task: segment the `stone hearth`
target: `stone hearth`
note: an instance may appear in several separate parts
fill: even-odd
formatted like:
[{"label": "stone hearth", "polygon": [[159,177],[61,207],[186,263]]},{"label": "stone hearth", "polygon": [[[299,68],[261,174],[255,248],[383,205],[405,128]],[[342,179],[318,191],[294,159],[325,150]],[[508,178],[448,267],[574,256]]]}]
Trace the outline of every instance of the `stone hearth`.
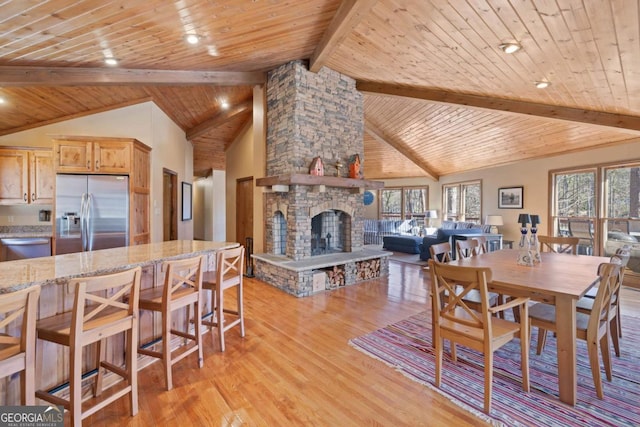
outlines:
[{"label": "stone hearth", "polygon": [[[351,157],[357,154],[364,166],[363,119],[363,97],[355,88],[355,80],[326,68],[317,73],[309,72],[302,62],[296,61],[284,65],[269,73],[267,84],[267,178],[257,179],[257,185],[267,187],[265,194],[265,254],[254,254],[256,277],[297,296],[303,296],[333,287],[328,283],[322,287],[322,273],[333,267],[340,272],[346,285],[356,283],[369,275],[361,272],[365,260],[376,259],[377,276],[388,274],[388,252],[363,250],[363,192],[365,188],[381,188],[383,183],[348,177],[348,165]],[[320,157],[324,163],[325,176],[309,175],[309,167],[315,157]]]}]

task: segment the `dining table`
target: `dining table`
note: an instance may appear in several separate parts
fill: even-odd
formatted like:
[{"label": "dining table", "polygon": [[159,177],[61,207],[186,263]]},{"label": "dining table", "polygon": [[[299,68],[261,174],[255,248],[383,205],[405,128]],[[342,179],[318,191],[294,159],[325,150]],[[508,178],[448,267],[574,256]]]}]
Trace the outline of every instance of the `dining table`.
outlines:
[{"label": "dining table", "polygon": [[541,262],[529,266],[517,264],[519,249],[505,249],[449,262],[454,265],[491,268],[492,278],[489,284],[489,290],[513,297],[529,297],[531,300],[555,305],[557,332],[557,356],[559,400],[574,407],[576,401],[577,378],[576,367],[577,336],[576,331],[576,304],[598,281],[597,269],[600,264],[609,261],[609,257],[565,254],[550,252],[541,253]]}]

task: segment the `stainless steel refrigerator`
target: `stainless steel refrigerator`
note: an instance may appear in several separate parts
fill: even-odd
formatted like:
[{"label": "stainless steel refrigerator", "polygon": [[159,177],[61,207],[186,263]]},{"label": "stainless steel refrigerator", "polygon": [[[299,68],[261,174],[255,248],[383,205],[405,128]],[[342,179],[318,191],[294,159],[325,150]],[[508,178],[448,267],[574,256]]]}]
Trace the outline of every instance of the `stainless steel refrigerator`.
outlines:
[{"label": "stainless steel refrigerator", "polygon": [[79,175],[57,174],[56,181],[56,254],[61,254],[126,246],[129,244],[129,207],[128,176],[100,175]]}]

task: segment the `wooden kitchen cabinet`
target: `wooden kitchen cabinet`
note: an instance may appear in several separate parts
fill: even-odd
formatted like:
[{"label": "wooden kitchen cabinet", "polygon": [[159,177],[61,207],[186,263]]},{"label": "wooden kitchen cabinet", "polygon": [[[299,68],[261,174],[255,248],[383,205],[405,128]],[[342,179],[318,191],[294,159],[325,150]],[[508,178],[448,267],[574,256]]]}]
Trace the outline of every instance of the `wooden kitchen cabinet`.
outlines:
[{"label": "wooden kitchen cabinet", "polygon": [[130,172],[131,168],[132,139],[115,140],[111,138],[80,138],[74,137],[67,139],[54,139],[55,169],[57,173],[94,173],[117,174],[126,174]]},{"label": "wooden kitchen cabinet", "polygon": [[48,150],[37,150],[2,148],[0,152],[0,204],[5,205],[34,204],[53,204],[55,177],[52,152]]},{"label": "wooden kitchen cabinet", "polygon": [[54,168],[56,173],[101,174],[129,175],[129,245],[136,245],[150,242],[150,170],[151,166],[150,147],[133,138],[89,137],[66,136],[56,136],[53,141]]},{"label": "wooden kitchen cabinet", "polygon": [[32,204],[54,204],[55,172],[53,162],[53,152],[49,150],[42,150],[40,151],[33,151],[29,153],[29,188],[30,186],[29,199]]}]

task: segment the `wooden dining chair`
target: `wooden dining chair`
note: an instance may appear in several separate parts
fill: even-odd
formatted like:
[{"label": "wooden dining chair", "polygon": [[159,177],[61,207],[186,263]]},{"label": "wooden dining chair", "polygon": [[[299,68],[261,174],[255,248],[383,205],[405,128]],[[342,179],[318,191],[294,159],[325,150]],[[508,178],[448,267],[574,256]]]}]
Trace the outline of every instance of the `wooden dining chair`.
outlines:
[{"label": "wooden dining chair", "polygon": [[[69,347],[69,396],[68,400],[44,390],[37,390],[36,397],[57,405],[61,405],[70,412],[72,426],[82,426],[82,420],[129,393],[130,408],[132,417],[138,413],[137,359],[138,331],[138,303],[141,273],[141,268],[137,267],[120,273],[72,279],[68,283],[68,287],[74,289],[74,302],[72,311],[41,319],[37,323],[37,338]],[[108,370],[122,377],[127,384],[102,399],[90,402],[90,407],[83,409],[82,405],[83,357],[83,347],[96,343],[96,371],[94,375],[93,396],[98,397],[102,394],[104,371]],[[104,360],[107,338],[122,333],[126,334],[126,348],[125,369]]]},{"label": "wooden dining chair", "polygon": [[458,259],[468,258],[476,255],[478,250],[479,243],[478,240],[472,239],[465,240],[456,240],[456,251]]},{"label": "wooden dining chair", "polygon": [[[610,314],[612,310],[611,299],[614,292],[619,283],[619,276],[620,264],[612,263],[602,263],[598,270],[598,293],[594,301],[593,308],[589,314],[578,311],[576,315],[577,338],[587,341],[588,351],[592,374],[598,398],[603,399],[603,393],[598,354],[598,346],[600,349],[607,378],[610,382],[612,378],[611,362],[609,345],[610,327]],[[556,311],[554,305],[543,303],[536,303],[529,308],[529,315],[531,322],[531,328],[538,327],[537,354],[540,354],[545,344],[547,331],[556,331]]]},{"label": "wooden dining chair", "polygon": [[[447,263],[451,261],[451,247],[448,241],[443,243],[432,245],[429,249],[431,254],[431,258],[434,262]],[[477,311],[481,311],[481,301],[480,294],[476,291],[471,291],[464,296],[466,303]],[[499,301],[499,294],[490,291],[489,296],[489,302],[491,306],[497,305]]]},{"label": "wooden dining chair", "polygon": [[442,262],[447,263],[451,261],[451,246],[449,242],[444,242],[442,243],[435,244],[429,247],[430,254],[432,259],[436,262]]},{"label": "wooden dining chair", "polygon": [[[618,285],[613,291],[611,302],[612,307],[609,313],[610,321],[610,328],[611,338],[616,356],[620,358],[620,347],[619,340],[622,336],[621,330],[620,291],[624,278],[624,273],[632,252],[620,249],[611,257],[610,262],[620,265]],[[579,299],[576,304],[576,307],[579,312],[590,314],[593,309],[595,301],[595,296],[597,296],[598,287],[593,287],[585,297]]]},{"label": "wooden dining chair", "polygon": [[[20,405],[35,405],[35,374],[36,317],[40,287],[33,286],[28,288],[0,295],[0,372],[2,377],[11,376],[20,372]],[[5,400],[3,404],[9,404]]]},{"label": "wooden dining chair", "polygon": [[478,242],[478,244],[475,251],[475,255],[479,255],[481,254],[488,253],[488,241],[486,237],[484,236],[480,236],[476,237],[473,237],[472,240],[474,240]]},{"label": "wooden dining chair", "polygon": [[[165,261],[162,268],[165,273],[163,286],[143,290],[140,294],[140,309],[153,311],[161,313],[162,319],[162,342],[161,351],[157,351],[146,348],[138,348],[139,353],[161,359],[163,363],[166,389],[170,391],[173,387],[172,376],[172,366],[192,353],[198,352],[197,365],[202,369],[203,363],[201,325],[201,312],[202,257],[198,256],[185,259]],[[183,330],[175,329],[174,312],[182,309],[186,310],[186,320]],[[172,334],[181,337],[185,340],[185,344],[172,352]],[[194,333],[190,333],[191,317],[191,312],[190,308],[193,304],[193,315]],[[187,342],[191,340],[191,345]]]},{"label": "wooden dining chair", "polygon": [[580,239],[576,237],[554,236],[550,236],[538,235],[537,237],[540,244],[540,252],[549,252],[573,254],[577,254],[577,247]]},{"label": "wooden dining chair", "polygon": [[[441,383],[444,340],[451,340],[451,358],[457,362],[456,343],[484,353],[484,412],[489,413],[491,408],[493,368],[493,353],[498,349],[515,338],[519,338],[521,353],[522,384],[524,391],[529,392],[529,347],[528,298],[514,298],[506,304],[490,307],[489,300],[488,284],[491,280],[492,274],[490,268],[464,267],[430,261],[432,301],[432,308],[435,313],[434,330],[434,338],[436,362],[435,385],[439,388]],[[523,314],[524,321],[517,323],[494,316],[495,314],[517,306]],[[481,310],[477,311],[468,305],[463,297],[472,291],[479,292],[481,299]],[[455,288],[463,286],[462,292],[456,292]]]},{"label": "wooden dining chair", "polygon": [[[240,247],[218,251],[216,255],[216,270],[204,273],[203,282],[203,289],[212,291],[213,311],[204,317],[212,320],[203,320],[202,323],[211,327],[213,332],[217,330],[219,343],[220,347],[220,351],[225,352],[225,346],[224,335],[226,331],[235,326],[240,326],[240,336],[244,338],[245,334],[243,303],[243,282],[244,260],[244,246],[238,246]],[[224,291],[235,287],[236,291],[236,305],[235,309],[231,309],[225,306]],[[225,314],[229,314],[235,317],[232,321],[227,321]]]}]

